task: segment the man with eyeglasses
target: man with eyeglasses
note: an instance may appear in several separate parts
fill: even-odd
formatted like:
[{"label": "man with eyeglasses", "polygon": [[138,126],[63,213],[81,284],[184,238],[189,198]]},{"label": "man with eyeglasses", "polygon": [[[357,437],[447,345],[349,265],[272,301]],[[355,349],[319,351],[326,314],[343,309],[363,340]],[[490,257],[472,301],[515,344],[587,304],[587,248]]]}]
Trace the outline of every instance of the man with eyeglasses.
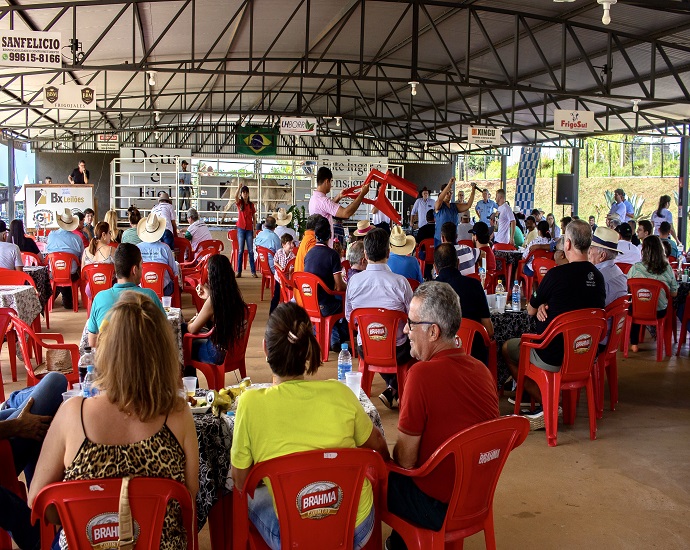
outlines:
[{"label": "man with eyeglasses", "polygon": [[[406,278],[393,272],[387,264],[390,252],[389,235],[384,229],[376,228],[368,232],[364,238],[364,254],[367,261],[367,268],[349,281],[345,301],[345,318],[349,321],[354,309],[375,307],[389,310],[407,312],[412,296],[412,290]],[[379,397],[386,407],[392,408],[397,401],[397,376],[393,374],[380,374],[388,386]],[[403,331],[403,326],[399,326],[396,338],[396,359],[399,364],[406,364],[410,359],[410,344]],[[358,353],[361,353],[361,337],[357,336]]]},{"label": "man with eyeglasses", "polygon": [[[394,462],[406,469],[412,469],[421,465],[449,438],[464,429],[499,416],[497,391],[493,378],[484,364],[468,355],[455,341],[462,317],[460,302],[457,294],[447,283],[427,282],[417,288],[411,302],[405,332],[410,340],[412,356],[420,361],[409,370],[405,385],[405,399],[401,401],[398,427],[399,435],[393,452]],[[454,483],[454,465],[450,462],[444,462],[425,477],[415,479],[396,473],[390,473],[388,484],[388,507],[391,512],[421,527],[438,531],[443,525]],[[386,542],[385,548],[391,550],[407,548],[402,539],[394,530]]]}]

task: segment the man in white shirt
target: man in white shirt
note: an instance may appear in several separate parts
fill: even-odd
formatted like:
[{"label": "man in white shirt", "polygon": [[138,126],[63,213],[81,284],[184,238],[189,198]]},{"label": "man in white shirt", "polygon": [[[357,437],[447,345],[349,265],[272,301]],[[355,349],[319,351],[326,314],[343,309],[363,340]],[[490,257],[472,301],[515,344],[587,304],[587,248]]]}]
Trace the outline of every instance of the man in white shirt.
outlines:
[{"label": "man in white shirt", "polygon": [[621,223],[616,229],[620,237],[616,247],[620,253],[615,259],[615,263],[619,263],[634,264],[641,261],[641,254],[640,249],[631,243],[632,233],[632,227],[627,223]]},{"label": "man in white shirt", "polygon": [[286,234],[290,234],[294,241],[299,241],[295,230],[287,226],[291,223],[293,215],[292,213],[287,213],[284,208],[279,208],[277,212],[273,213],[272,215],[276,220],[277,225],[274,232],[279,238]]},{"label": "man in white shirt", "polygon": [[513,211],[509,204],[506,203],[505,189],[499,189],[496,194],[496,198],[498,206],[498,229],[495,238],[495,242],[498,243],[514,245],[514,234],[516,222]]},{"label": "man in white shirt", "polygon": [[429,191],[427,187],[424,187],[421,191],[421,197],[416,200],[411,211],[411,225],[418,221],[418,228],[422,227],[428,223],[426,215],[427,211],[434,209],[435,200],[431,199],[429,196]]},{"label": "man in white shirt", "polygon": [[165,230],[161,239],[162,242],[168,245],[171,250],[174,250],[174,237],[177,233],[176,215],[169,196],[167,192],[163,191],[158,193],[158,204],[151,209],[151,213],[155,214],[160,218],[165,219]]},{"label": "man in white shirt", "polygon": [[187,239],[191,241],[192,250],[196,251],[200,243],[204,241],[213,239],[208,227],[204,222],[200,221],[198,211],[194,208],[189,208],[186,214],[187,219],[191,222],[187,230],[183,236]]},{"label": "man in white shirt", "polygon": [[472,240],[472,235],[468,232],[473,228],[473,224],[470,221],[470,215],[469,211],[464,211],[466,212],[462,212],[460,218],[461,220],[457,227],[457,232],[458,240]]},{"label": "man in white shirt", "polygon": [[21,256],[21,252],[19,248],[16,244],[5,242],[7,234],[7,228],[5,220],[0,220],[0,268],[8,269],[12,270],[23,271],[23,264]]}]

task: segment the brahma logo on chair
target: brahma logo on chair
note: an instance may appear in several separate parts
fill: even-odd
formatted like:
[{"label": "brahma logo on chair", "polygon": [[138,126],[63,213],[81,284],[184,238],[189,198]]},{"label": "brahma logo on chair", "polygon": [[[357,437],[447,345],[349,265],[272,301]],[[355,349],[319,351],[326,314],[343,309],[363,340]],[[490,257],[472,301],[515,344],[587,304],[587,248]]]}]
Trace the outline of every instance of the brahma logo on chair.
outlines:
[{"label": "brahma logo on chair", "polygon": [[67,265],[66,261],[62,260],[57,260],[56,259],[55,264],[56,269],[61,270],[66,269]]},{"label": "brahma logo on chair", "polygon": [[97,273],[93,275],[92,279],[95,285],[96,284],[100,285],[102,284],[106,284],[107,280],[107,278],[105,274],[101,273]]},{"label": "brahma logo on chair", "polygon": [[337,484],[326,481],[310,483],[298,492],[296,503],[301,519],[320,519],[337,513],[342,502],[343,496],[343,491]]},{"label": "brahma logo on chair", "polygon": [[158,275],[154,272],[149,272],[145,274],[144,278],[147,283],[153,284],[158,282]]},{"label": "brahma logo on chair", "polygon": [[302,293],[303,293],[305,297],[311,297],[312,295],[312,289],[310,285],[306,283],[305,282],[302,286]]},{"label": "brahma logo on chair", "polygon": [[[93,517],[86,525],[86,535],[91,545],[94,550],[104,550],[119,547],[119,525],[117,512],[106,512]],[[137,521],[133,520],[134,541],[136,542],[139,536],[140,528]]]},{"label": "brahma logo on chair", "polygon": [[367,336],[372,340],[379,341],[383,341],[387,339],[387,329],[383,324],[374,322],[375,323],[370,323],[367,327]]},{"label": "brahma logo on chair", "polygon": [[625,316],[622,316],[618,322],[616,329],[616,334],[620,334],[623,331],[625,324],[626,319]]},{"label": "brahma logo on chair", "polygon": [[479,457],[478,464],[483,464],[499,458],[500,454],[500,449],[494,449],[487,452],[482,452]]},{"label": "brahma logo on chair", "polygon": [[587,353],[590,349],[592,345],[592,336],[589,334],[582,334],[574,340],[573,349],[575,353],[580,354]]},{"label": "brahma logo on chair", "polygon": [[652,297],[652,292],[648,289],[644,288],[637,290],[637,299],[643,302],[647,302],[650,301]]}]

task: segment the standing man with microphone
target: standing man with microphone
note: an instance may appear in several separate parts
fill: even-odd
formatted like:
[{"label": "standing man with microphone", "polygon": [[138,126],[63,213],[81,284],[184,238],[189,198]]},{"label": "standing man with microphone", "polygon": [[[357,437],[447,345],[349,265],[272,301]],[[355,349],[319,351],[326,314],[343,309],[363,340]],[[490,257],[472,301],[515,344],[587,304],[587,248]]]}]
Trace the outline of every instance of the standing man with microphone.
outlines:
[{"label": "standing man with microphone", "polygon": [[84,160],[79,160],[78,167],[74,169],[68,177],[69,182],[72,184],[88,184],[90,175],[88,170],[86,168]]}]

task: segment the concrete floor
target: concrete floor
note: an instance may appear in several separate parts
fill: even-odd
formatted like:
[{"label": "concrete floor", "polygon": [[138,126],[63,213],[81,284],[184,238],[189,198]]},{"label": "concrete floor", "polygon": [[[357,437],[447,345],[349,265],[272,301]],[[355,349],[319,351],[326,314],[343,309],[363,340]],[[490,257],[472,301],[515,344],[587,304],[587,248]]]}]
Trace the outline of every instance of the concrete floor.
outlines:
[{"label": "concrete floor", "polygon": [[[636,548],[690,549],[690,364],[687,346],[679,360],[675,356],[656,364],[653,343],[647,339],[640,352],[627,360],[619,357],[619,384],[620,402],[615,412],[604,410],[604,417],[598,424],[598,439],[590,442],[586,412],[586,400],[582,399],[574,427],[559,426],[558,447],[548,448],[544,431],[532,432],[523,445],[514,451],[508,460],[496,492],[494,510],[497,544],[499,548],[525,548],[536,549],[597,547],[609,550]],[[245,276],[238,280],[246,301],[260,304],[251,335],[247,358],[248,373],[254,382],[269,382],[271,374],[261,349],[261,342],[268,313],[268,299],[259,302],[260,280]],[[75,314],[58,306],[51,315],[51,332],[62,332],[66,342],[77,343],[86,320],[84,308]],[[390,449],[396,440],[397,410],[388,410],[374,397],[381,415]],[[11,384],[7,351],[3,348],[1,360],[6,393],[25,386],[25,373],[21,369],[18,382]],[[334,378],[336,374],[336,354],[332,352],[316,378]],[[466,540],[466,549],[484,548],[483,534],[478,534]],[[200,534],[200,550],[211,548],[206,526]],[[185,296],[183,301],[186,319],[194,313],[190,298]],[[513,411],[504,395],[500,403],[503,415]],[[376,378],[372,394],[376,395],[384,389],[381,379]],[[228,374],[227,382],[234,381],[234,374]]]}]

